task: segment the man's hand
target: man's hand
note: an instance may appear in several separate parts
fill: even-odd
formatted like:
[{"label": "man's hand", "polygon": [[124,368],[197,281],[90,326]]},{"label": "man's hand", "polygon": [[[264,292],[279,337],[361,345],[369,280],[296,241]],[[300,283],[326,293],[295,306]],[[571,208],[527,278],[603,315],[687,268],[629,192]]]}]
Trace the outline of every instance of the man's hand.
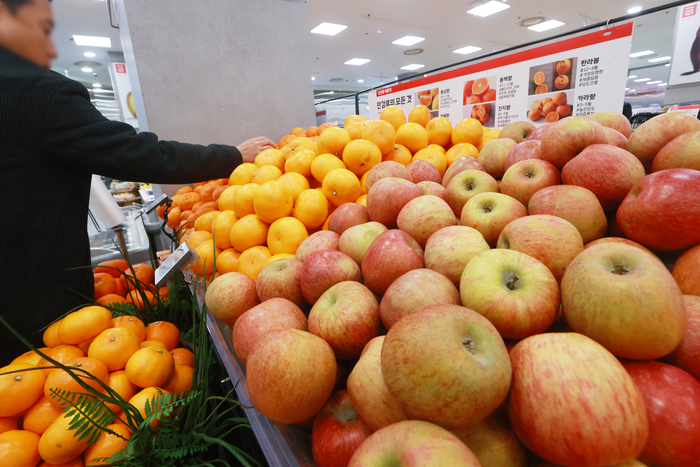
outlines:
[{"label": "man's hand", "polygon": [[244,163],[253,163],[256,156],[265,149],[273,148],[277,149],[277,145],[266,137],[257,137],[246,140],[236,147],[241,153]]}]

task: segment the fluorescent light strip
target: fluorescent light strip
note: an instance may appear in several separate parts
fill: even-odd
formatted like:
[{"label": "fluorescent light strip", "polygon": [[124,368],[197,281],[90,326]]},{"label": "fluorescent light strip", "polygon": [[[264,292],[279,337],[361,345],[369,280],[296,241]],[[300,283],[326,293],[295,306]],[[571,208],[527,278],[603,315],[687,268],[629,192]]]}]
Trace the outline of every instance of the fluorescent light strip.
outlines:
[{"label": "fluorescent light strip", "polygon": [[425,40],[425,38],[417,36],[408,35],[403,37],[392,42],[392,44],[406,46],[410,46],[416,44]]},{"label": "fluorescent light strip", "polygon": [[93,83],[92,87],[95,88],[101,88],[102,86],[101,84],[97,83]]},{"label": "fluorescent light strip", "polygon": [[81,71],[88,73],[93,72],[93,69],[92,68],[84,67],[86,68],[81,68]]},{"label": "fluorescent light strip", "polygon": [[365,64],[371,61],[370,59],[357,58],[353,58],[353,59],[347,61],[343,64],[350,65],[355,65],[357,66]]},{"label": "fluorescent light strip", "polygon": [[73,38],[76,45],[83,46],[106,47],[108,48],[111,47],[111,38],[107,37],[89,36],[77,35],[73,35]]},{"label": "fluorescent light strip", "polygon": [[642,9],[642,7],[638,6],[636,7],[631,8],[626,12],[629,14],[634,14],[640,12]]},{"label": "fluorescent light strip", "polygon": [[402,71],[403,70],[413,71],[424,67],[426,65],[418,64],[412,64],[405,66],[401,67]]},{"label": "fluorescent light strip", "polygon": [[486,17],[504,10],[510,8],[510,5],[505,4],[494,0],[488,2],[467,10],[467,13],[472,14],[476,16],[482,17]]},{"label": "fluorescent light strip", "polygon": [[471,46],[468,46],[453,50],[453,53],[461,54],[465,55],[468,54],[482,50],[482,48],[481,47]]},{"label": "fluorescent light strip", "polygon": [[654,63],[659,62],[666,61],[671,59],[671,56],[663,56],[665,57],[660,57],[647,60],[651,63]]},{"label": "fluorescent light strip", "polygon": [[365,81],[362,79],[358,79],[357,81],[358,83],[362,83]]},{"label": "fluorescent light strip", "polygon": [[662,83],[660,83],[656,86],[665,86],[669,83],[664,82]]},{"label": "fluorescent light strip", "polygon": [[637,78],[637,75],[629,75],[628,78],[629,79]]},{"label": "fluorescent light strip", "polygon": [[640,79],[635,79],[634,82],[643,82],[648,81],[651,79],[649,78],[642,78]]},{"label": "fluorescent light strip", "polygon": [[88,52],[84,53],[84,56],[89,57],[91,58],[96,56],[96,54],[91,52]]},{"label": "fluorescent light strip", "polygon": [[654,54],[654,51],[648,50],[644,51],[643,51],[630,54],[631,59],[632,58],[636,58],[649,55]]},{"label": "fluorescent light strip", "polygon": [[310,31],[311,33],[318,34],[333,36],[346,29],[348,27],[345,25],[331,23],[323,22]]},{"label": "fluorescent light strip", "polygon": [[528,27],[528,29],[538,32],[542,32],[559,27],[565,25],[565,23],[557,20],[549,20],[544,22]]},{"label": "fluorescent light strip", "polygon": [[655,81],[650,81],[645,84],[655,84],[662,83],[662,80],[657,80]]}]

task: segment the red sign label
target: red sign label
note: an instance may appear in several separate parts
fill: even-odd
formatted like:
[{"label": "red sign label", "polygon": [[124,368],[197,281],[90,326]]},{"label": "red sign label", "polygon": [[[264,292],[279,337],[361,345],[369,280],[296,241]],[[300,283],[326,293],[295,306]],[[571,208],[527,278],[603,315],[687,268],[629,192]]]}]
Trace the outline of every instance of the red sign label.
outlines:
[{"label": "red sign label", "polygon": [[697,11],[697,4],[693,5],[692,5],[684,7],[683,10],[682,16],[683,18],[690,17],[695,15]]},{"label": "red sign label", "polygon": [[124,64],[115,64],[115,68],[117,73],[126,73],[126,69]]}]

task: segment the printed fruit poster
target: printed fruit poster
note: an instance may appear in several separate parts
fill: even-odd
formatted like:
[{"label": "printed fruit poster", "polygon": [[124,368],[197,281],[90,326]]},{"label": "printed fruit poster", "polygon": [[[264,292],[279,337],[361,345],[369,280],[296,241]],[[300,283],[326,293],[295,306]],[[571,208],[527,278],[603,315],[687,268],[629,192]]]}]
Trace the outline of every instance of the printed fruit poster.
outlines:
[{"label": "printed fruit poster", "polygon": [[401,107],[407,115],[415,105],[426,105],[433,117],[446,117],[455,125],[464,118],[476,118],[486,127],[501,128],[514,121],[529,119],[536,125],[557,121],[574,115],[583,116],[596,112],[611,111],[622,112],[631,44],[633,23],[621,25],[522,51],[409,82],[385,87],[369,94],[370,119],[377,119],[384,108],[394,105]]},{"label": "printed fruit poster", "polygon": [[677,16],[674,40],[674,52],[672,60],[669,81],[669,85],[686,84],[700,81],[700,2],[695,2],[690,4],[679,6]]}]

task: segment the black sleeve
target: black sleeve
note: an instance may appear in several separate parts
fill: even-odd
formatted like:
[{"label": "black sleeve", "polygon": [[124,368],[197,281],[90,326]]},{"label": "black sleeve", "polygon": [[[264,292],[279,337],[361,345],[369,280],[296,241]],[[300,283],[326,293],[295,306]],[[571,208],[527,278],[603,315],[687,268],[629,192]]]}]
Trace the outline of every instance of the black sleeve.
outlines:
[{"label": "black sleeve", "polygon": [[42,139],[46,153],[74,171],[97,174],[120,180],[173,184],[195,182],[228,177],[235,168],[242,163],[242,156],[236,147],[212,144],[208,146],[186,144],[170,141],[159,141],[155,133],[143,132],[138,134],[130,125],[105,118],[91,103],[86,88],[76,81],[67,81],[53,97],[48,107],[44,122]]}]

